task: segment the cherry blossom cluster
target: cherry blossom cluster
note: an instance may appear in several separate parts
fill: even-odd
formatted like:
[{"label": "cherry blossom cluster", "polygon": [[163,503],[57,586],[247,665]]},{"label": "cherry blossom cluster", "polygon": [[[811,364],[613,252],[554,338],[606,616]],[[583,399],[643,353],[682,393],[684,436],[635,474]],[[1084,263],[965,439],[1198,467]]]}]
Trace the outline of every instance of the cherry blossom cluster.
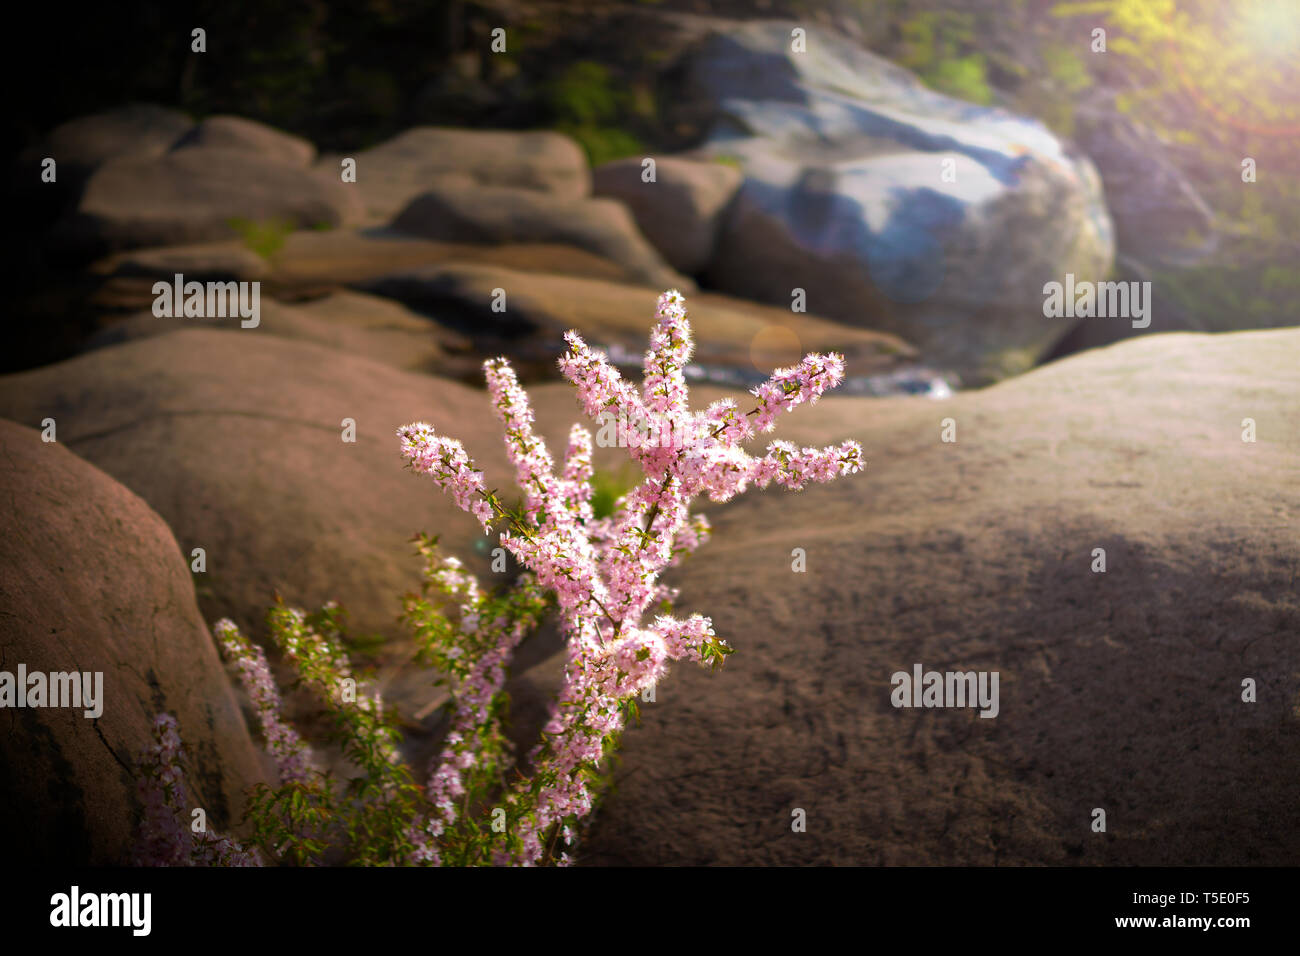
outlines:
[{"label": "cherry blossom cluster", "polygon": [[[570,351],[558,361],[561,372],[575,387],[585,413],[596,421],[607,415],[647,423],[654,434],[680,436],[672,442],[630,443],[629,453],[640,464],[646,479],[620,500],[612,517],[598,522],[591,515],[591,434],[575,424],[561,473],[534,427],[533,409],[504,358],[484,363],[488,387],[525,502],[518,513],[507,508],[486,488],[483,477],[457,441],[433,434],[433,427],[420,422],[398,430],[403,455],[489,528],[501,524],[500,540],[541,587],[555,594],[568,647],[564,684],[540,743],[530,756],[532,776],[516,784],[508,795],[512,828],[495,857],[496,862],[529,865],[554,859],[556,838],[572,839],[571,824],[591,811],[594,770],[623,727],[637,695],[663,678],[671,660],[718,664],[732,648],[716,636],[709,618],[694,614],[682,621],[663,614],[646,623],[646,612],[668,593],[657,577],[706,538],[708,523],[690,513],[690,503],[701,495],[724,502],[754,484],[762,488],[773,482],[792,490],[861,470],[862,448],[853,440],[819,449],[772,441],[761,458],[749,455],[741,445],[761,432],[770,432],[779,414],[817,399],[844,379],[843,356],[810,354],[796,367],[781,369],[753,392],[757,407],[742,416],[733,400],[717,401],[702,412],[690,410],[684,371],[693,351],[683,296],[674,290],[660,296],[640,391],[625,380],[602,352],[590,348],[575,331],[565,335]],[[428,794],[444,800],[453,775],[432,780]],[[449,743],[456,762],[473,759],[472,750],[455,750],[466,738]],[[495,635],[511,649],[518,639],[511,631]],[[506,648],[490,661],[503,666],[510,653]],[[484,693],[494,684],[489,680],[476,688]]]}]

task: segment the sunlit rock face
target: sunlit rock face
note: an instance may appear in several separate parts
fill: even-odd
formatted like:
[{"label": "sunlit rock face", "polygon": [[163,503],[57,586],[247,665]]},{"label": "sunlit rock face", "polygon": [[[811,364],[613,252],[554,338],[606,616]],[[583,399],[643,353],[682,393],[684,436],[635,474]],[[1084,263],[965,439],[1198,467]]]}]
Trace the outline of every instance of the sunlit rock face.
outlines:
[{"label": "sunlit rock face", "polygon": [[1033,362],[1067,329],[1042,315],[1043,285],[1067,275],[1103,279],[1114,259],[1113,231],[1095,168],[1039,123],[998,109],[965,103],[930,91],[913,75],[833,34],[787,22],[769,21],[721,26],[690,52],[681,74],[681,98],[709,124],[701,155],[739,163],[746,177],[723,228],[706,281],[734,294],[789,305],[794,287],[808,290],[808,308],[831,317],[897,332],[941,361],[968,372],[1002,374]]}]

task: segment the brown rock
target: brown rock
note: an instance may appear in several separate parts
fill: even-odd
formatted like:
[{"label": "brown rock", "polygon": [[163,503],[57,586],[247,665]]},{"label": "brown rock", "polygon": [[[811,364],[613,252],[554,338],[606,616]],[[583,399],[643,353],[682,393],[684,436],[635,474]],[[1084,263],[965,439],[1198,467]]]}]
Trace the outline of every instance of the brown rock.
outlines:
[{"label": "brown rock", "polygon": [[360,207],[356,193],[315,174],[246,151],[195,146],[152,158],[123,158],[103,164],[91,177],[73,215],[62,223],[57,233],[62,242],[92,248],[117,249],[198,242],[236,236],[231,220],[241,219],[256,223],[282,222],[293,228],[336,226],[359,219]]},{"label": "brown rock", "polygon": [[239,332],[245,335],[271,335],[286,339],[312,342],[406,370],[447,373],[452,367],[459,373],[465,372],[465,361],[449,361],[443,342],[467,348],[454,333],[390,300],[345,290],[295,305],[269,300],[262,300],[258,325],[244,329],[239,318],[179,318],[155,316],[151,310],[138,313],[104,327],[89,340],[86,347],[93,349],[191,329],[207,329]]},{"label": "brown rock", "polygon": [[[543,192],[562,198],[579,199],[590,192],[590,177],[582,150],[571,138],[550,131],[530,132],[487,131],[426,127],[418,127],[350,157],[356,159],[357,181],[370,222],[387,222],[412,200],[447,175],[467,175],[480,185],[513,187]],[[340,177],[342,156],[322,157],[316,167],[336,180]]]},{"label": "brown rock", "polygon": [[[366,289],[401,301],[430,314],[456,314],[468,333],[483,340],[485,351],[505,349],[519,359],[551,367],[563,346],[562,334],[576,328],[594,345],[619,346],[640,361],[654,317],[657,294],[643,288],[594,279],[528,273],[472,263],[452,262],[391,275],[361,285]],[[911,347],[892,335],[841,325],[818,317],[715,294],[694,294],[687,300],[696,340],[696,361],[767,375],[776,367],[794,364],[809,351],[841,351],[851,376],[884,370],[915,354]],[[506,311],[493,312],[494,289],[506,291]]]},{"label": "brown rock", "polygon": [[431,189],[417,197],[392,221],[393,229],[426,238],[451,242],[504,243],[560,243],[572,245],[617,263],[635,282],[652,287],[694,290],[694,282],[673,271],[639,231],[625,205],[610,199],[565,199],[529,190],[498,187],[473,188],[460,184]]},{"label": "brown rock", "polygon": [[0,833],[7,860],[14,864],[71,865],[127,863],[141,809],[135,791],[135,759],[152,741],[151,720],[163,710],[177,717],[187,757],[184,782],[191,805],[205,809],[211,826],[224,833],[243,816],[246,788],[264,779],[266,767],[250,736],[212,639],[196,607],[188,563],[164,521],[139,497],[66,449],[65,433],[77,429],[69,418],[60,419],[57,443],[44,443],[38,431],[0,420],[0,477],[6,490],[0,509],[0,532],[6,543],[0,554],[0,670],[15,674],[20,663],[30,672],[100,672],[103,676],[102,714],[96,720],[84,717],[85,707],[0,710]]},{"label": "brown rock", "polygon": [[219,115],[204,119],[176,141],[173,150],[192,148],[216,148],[240,150],[256,154],[270,160],[297,167],[308,167],[316,156],[315,146],[304,139],[255,121],[236,116]]},{"label": "brown rock", "polygon": [[[641,709],[642,726],[626,734],[616,796],[597,814],[583,862],[627,864],[1230,865],[1291,863],[1300,853],[1300,834],[1289,825],[1300,783],[1298,694],[1300,610],[1296,595],[1300,390],[1296,370],[1300,331],[1156,335],[1074,357],[995,387],[948,400],[828,398],[787,418],[774,435],[817,446],[847,437],[861,440],[869,465],[863,474],[795,494],[775,489],[706,508],[716,533],[672,580],[683,588],[678,613],[703,612],[738,650],[718,674],[680,665]],[[890,675],[918,663],[927,670],[1000,672],[1000,714],[989,720],[968,709],[894,709]],[[957,443],[940,442],[941,419],[956,420]],[[1095,807],[1108,810],[1107,833],[1089,830]],[[794,547],[807,551],[807,574],[791,573]],[[1242,680],[1257,682],[1258,704],[1242,702]],[[1095,547],[1106,549],[1107,573],[1092,573]],[[1246,416],[1257,423],[1258,442],[1241,441]],[[807,811],[807,832],[791,832],[796,807]]]}]

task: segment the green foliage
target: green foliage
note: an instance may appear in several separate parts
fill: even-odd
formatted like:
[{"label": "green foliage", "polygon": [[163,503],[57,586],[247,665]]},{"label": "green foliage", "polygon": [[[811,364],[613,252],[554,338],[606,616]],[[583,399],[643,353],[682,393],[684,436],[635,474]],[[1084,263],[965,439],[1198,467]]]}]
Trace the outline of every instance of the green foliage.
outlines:
[{"label": "green foliage", "polygon": [[632,91],[615,83],[608,68],[594,61],[582,60],[570,64],[546,85],[543,96],[546,107],[554,118],[554,128],[573,137],[583,148],[592,166],[616,159],[645,153],[644,144],[619,121],[630,113],[652,114],[654,107],[648,91]]},{"label": "green foliage", "polygon": [[1082,59],[1074,49],[1061,43],[1046,48],[1044,56],[1050,80],[1056,88],[1066,95],[1076,94],[1090,87],[1093,81]]},{"label": "green foliage", "polygon": [[[341,862],[353,865],[400,865],[416,861],[413,828],[434,811],[399,754],[398,716],[356,687],[344,647],[342,611],[332,605],[306,616],[278,602],[268,615],[272,639],[296,671],[297,685],[313,691],[329,718],[328,740],[337,745],[355,773],[342,780],[318,771],[307,780],[254,788],[248,812],[254,843],[271,857],[293,866]],[[554,602],[525,575],[500,592],[481,595],[467,606],[464,586],[454,569],[460,567],[438,554],[436,538],[417,536],[417,553],[426,560],[422,592],[405,597],[403,618],[415,635],[420,661],[442,675],[433,684],[455,687],[482,655],[495,649],[500,631],[518,626],[526,633],[534,630]],[[512,846],[514,823],[536,810],[527,800],[504,800],[514,755],[505,731],[509,705],[508,694],[499,690],[463,738],[475,760],[460,773],[465,795],[455,820],[437,840],[442,865],[480,865],[490,863],[494,852]],[[470,605],[481,619],[497,622],[496,629],[465,627],[447,611],[454,604],[462,612]],[[505,832],[494,826],[493,803],[510,806]],[[530,792],[539,794],[541,785],[535,781]],[[592,780],[602,779],[591,767]]]},{"label": "green foliage", "polygon": [[982,105],[992,103],[994,96],[988,78],[987,64],[983,55],[971,49],[975,41],[970,14],[951,11],[927,11],[915,14],[899,24],[903,45],[900,62],[917,73],[926,84],[941,92]]},{"label": "green foliage", "polygon": [[560,121],[577,125],[595,125],[609,121],[617,115],[622,98],[611,84],[608,68],[594,61],[579,61],[569,65],[548,87],[548,97],[551,107]]},{"label": "green foliage", "polygon": [[[261,257],[269,259],[282,248],[288,235],[295,231],[295,222],[287,219],[272,219],[260,222],[242,218],[233,218],[227,221],[227,225],[237,233],[246,247]],[[330,228],[328,224],[323,224],[326,228]]]},{"label": "green foliage", "polygon": [[626,471],[613,473],[595,470],[592,475],[591,482],[593,491],[591,502],[594,518],[606,518],[613,514],[621,498],[636,485],[635,477],[629,477]]},{"label": "green foliage", "polygon": [[581,126],[565,123],[556,124],[556,130],[572,137],[583,149],[591,166],[595,166],[620,158],[643,155],[647,150],[641,140],[633,134],[615,127]]},{"label": "green foliage", "polygon": [[[501,622],[491,630],[466,628],[447,614],[449,605],[456,604],[464,614],[465,594],[455,573],[447,574],[447,561],[438,553],[436,537],[421,535],[416,538],[417,551],[425,560],[424,581],[420,595],[408,595],[404,602],[404,619],[416,637],[421,662],[443,674],[435,684],[452,687],[469,675],[474,662],[497,647],[500,634],[518,626],[531,633],[554,604],[552,599],[525,574],[510,587],[482,596],[469,604],[481,620]],[[474,761],[460,773],[465,792],[462,810],[439,839],[442,865],[478,865],[491,863],[493,851],[512,845],[517,819],[534,807],[513,805],[505,799],[513,753],[505,732],[509,710],[509,696],[504,690],[496,692],[480,719],[464,733],[458,746],[475,755]],[[504,830],[493,829],[493,804],[508,804]]]},{"label": "green foliage", "polygon": [[935,89],[964,100],[983,105],[991,104],[994,98],[992,89],[988,81],[985,60],[981,54],[971,54],[963,57],[939,59],[932,68],[921,73],[926,83]]},{"label": "green foliage", "polygon": [[267,617],[274,643],[296,669],[298,684],[307,687],[324,706],[330,723],[327,738],[339,746],[346,760],[360,772],[339,785],[327,774],[316,773],[307,782],[291,782],[276,788],[260,787],[255,790],[249,812],[255,842],[270,855],[298,865],[320,864],[331,849],[355,865],[389,865],[406,861],[413,849],[408,826],[423,800],[409,769],[396,756],[399,739],[395,713],[385,713],[377,699],[348,691],[356,685],[342,644],[343,614],[336,606],[328,606],[313,615],[302,615],[278,601]]}]

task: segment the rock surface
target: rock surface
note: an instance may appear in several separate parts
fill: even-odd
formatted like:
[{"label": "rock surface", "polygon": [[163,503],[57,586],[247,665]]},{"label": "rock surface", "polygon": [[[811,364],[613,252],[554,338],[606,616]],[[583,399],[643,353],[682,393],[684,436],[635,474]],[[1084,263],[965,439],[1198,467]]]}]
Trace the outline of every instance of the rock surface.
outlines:
[{"label": "rock surface", "polygon": [[14,674],[22,663],[29,673],[101,672],[103,683],[102,715],[88,720],[81,708],[5,709],[0,712],[0,828],[7,862],[14,865],[108,865],[128,862],[141,809],[135,790],[135,759],[152,741],[151,720],[161,710],[176,716],[187,756],[184,781],[191,807],[205,808],[211,826],[224,833],[243,816],[246,788],[266,779],[263,757],[253,743],[213,641],[196,606],[188,563],[163,519],[133,493],[68,450],[63,440],[71,420],[58,420],[58,443],[44,443],[38,431],[0,420],[0,478],[6,491],[0,509],[0,608],[0,670]]},{"label": "rock surface", "polygon": [[[554,360],[564,350],[563,333],[575,328],[594,345],[622,350],[613,359],[640,369],[657,295],[640,288],[594,279],[536,274],[471,263],[448,262],[361,284],[363,288],[402,301],[428,314],[448,316],[486,352],[504,351],[516,359],[553,371]],[[795,364],[809,351],[844,353],[849,376],[880,372],[916,355],[913,349],[895,336],[842,325],[821,318],[714,294],[696,294],[690,298],[689,307],[696,345],[694,361],[766,376],[775,367]],[[505,291],[504,311],[493,310],[496,288]]]},{"label": "rock surface", "polygon": [[236,236],[231,220],[243,219],[253,223],[284,222],[295,228],[333,227],[360,219],[358,194],[313,173],[239,149],[197,146],[154,157],[127,157],[104,163],[90,178],[75,210],[58,228],[59,241],[73,246],[110,250],[199,242]]},{"label": "rock surface", "polygon": [[[554,132],[528,132],[484,131],[418,126],[374,147],[355,154],[357,174],[356,185],[364,198],[366,213],[372,223],[385,223],[415,198],[447,175],[466,175],[481,185],[529,189],[572,200],[587,196],[590,190],[590,176],[583,152],[574,140]],[[317,168],[334,179],[340,177],[342,156],[327,156],[318,161]]]},{"label": "rock surface", "polygon": [[80,181],[104,163],[116,159],[134,158],[143,159],[161,156],[181,137],[194,126],[193,120],[180,111],[147,104],[130,104],[91,115],[72,119],[54,128],[40,145],[24,154],[26,160],[38,163],[47,156],[56,160],[62,180]]},{"label": "rock surface", "polygon": [[[580,861],[592,864],[1197,865],[1288,864],[1300,855],[1300,833],[1277,822],[1293,818],[1300,781],[1300,715],[1297,711],[1300,613],[1294,582],[1300,563],[1300,431],[1300,331],[1157,335],[1076,356],[1007,383],[940,404],[908,399],[827,399],[786,419],[776,435],[816,446],[851,436],[863,442],[865,473],[793,495],[777,489],[706,508],[716,532],[673,580],[683,588],[678,610],[706,613],[738,650],[717,674],[679,665],[625,738],[617,793],[598,815]],[[927,670],[1000,672],[1000,713],[988,720],[969,709],[894,709],[890,675],[918,663]],[[957,442],[940,442],[941,419],[956,420]],[[807,550],[807,573],[791,573],[794,547]],[[1258,442],[1242,442],[1242,418],[1256,421]],[[1242,702],[1244,678],[1256,681],[1258,703]],[[1107,810],[1107,832],[1089,829],[1097,807]],[[794,809],[807,811],[806,833],[791,832]],[[1095,548],[1105,548],[1106,573],[1093,573]]]},{"label": "rock surface", "polygon": [[[184,552],[205,547],[208,571],[197,580],[199,605],[209,623],[223,615],[261,635],[265,612],[277,590],[290,602],[313,609],[334,598],[347,607],[357,632],[399,635],[400,595],[418,584],[420,567],[409,540],[418,530],[440,533],[487,566],[482,530],[430,483],[402,467],[395,430],[409,421],[429,420],[465,436],[470,449],[508,475],[492,411],[482,392],[451,382],[406,372],[325,346],[251,331],[187,330],[93,351],[60,364],[0,379],[0,415],[34,425],[47,415],[58,420],[60,441],[143,497],[170,524]],[[356,421],[356,443],[342,441],[345,417]]]},{"label": "rock surface", "polygon": [[650,182],[643,181],[644,167],[641,158],[630,158],[607,163],[593,170],[593,195],[618,200],[628,207],[642,233],[672,267],[690,276],[699,272],[712,260],[724,213],[744,178],[736,167],[726,164],[667,156],[655,158],[655,179]]},{"label": "rock surface", "polygon": [[1119,251],[1150,266],[1187,267],[1205,260],[1218,246],[1214,214],[1190,180],[1168,157],[1168,147],[1152,134],[1121,115],[1113,106],[1102,109],[1084,109],[1076,112],[1074,139],[1096,165],[1103,181],[1109,210],[1114,223]]},{"label": "rock surface", "polygon": [[244,329],[239,318],[159,318],[149,311],[139,313],[105,327],[88,341],[87,348],[94,349],[191,329],[206,329],[237,332],[244,335],[271,335],[286,339],[312,342],[408,371],[448,374],[478,367],[474,359],[451,360],[443,344],[467,348],[456,334],[390,300],[351,291],[341,291],[306,302],[289,305],[272,300],[262,301],[258,326]]},{"label": "rock surface", "polygon": [[571,245],[617,263],[636,283],[661,289],[672,287],[694,290],[693,281],[673,271],[641,233],[627,208],[615,200],[561,198],[532,190],[498,187],[476,187],[465,182],[450,182],[416,197],[391,223],[395,230],[425,238],[450,242],[505,243],[557,243]]},{"label": "rock surface", "polygon": [[217,148],[238,150],[253,153],[270,160],[298,167],[310,166],[316,155],[316,148],[309,141],[258,122],[237,116],[218,115],[206,118],[179,138],[173,146],[173,150],[193,148]]},{"label": "rock surface", "polygon": [[363,283],[424,266],[453,260],[491,264],[513,269],[625,281],[631,278],[618,264],[587,251],[556,243],[527,243],[496,245],[438,242],[381,229],[304,230],[285,235],[283,245],[268,257],[256,254],[239,239],[128,251],[107,256],[94,264],[93,272],[103,280],[93,299],[94,304],[105,309],[132,311],[150,307],[153,301],[152,285],[155,280],[172,280],[176,271],[198,280],[263,280],[266,293],[299,296],[320,295],[350,283]]}]

